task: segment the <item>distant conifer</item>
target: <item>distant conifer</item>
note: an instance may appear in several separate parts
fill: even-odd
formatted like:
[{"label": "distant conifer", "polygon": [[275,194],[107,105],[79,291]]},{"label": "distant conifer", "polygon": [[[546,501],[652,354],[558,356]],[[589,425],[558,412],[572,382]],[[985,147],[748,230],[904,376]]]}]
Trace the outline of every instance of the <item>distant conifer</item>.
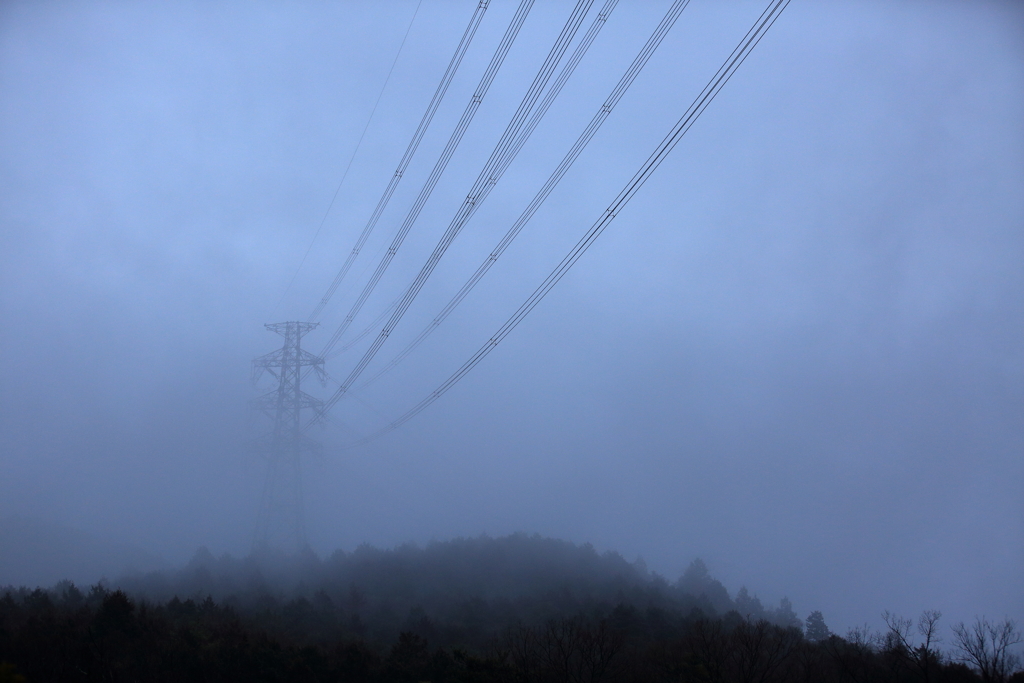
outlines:
[{"label": "distant conifer", "polygon": [[813,611],[807,618],[805,624],[805,635],[808,640],[816,642],[826,640],[830,637],[831,633],[825,623],[822,613],[819,611]]}]

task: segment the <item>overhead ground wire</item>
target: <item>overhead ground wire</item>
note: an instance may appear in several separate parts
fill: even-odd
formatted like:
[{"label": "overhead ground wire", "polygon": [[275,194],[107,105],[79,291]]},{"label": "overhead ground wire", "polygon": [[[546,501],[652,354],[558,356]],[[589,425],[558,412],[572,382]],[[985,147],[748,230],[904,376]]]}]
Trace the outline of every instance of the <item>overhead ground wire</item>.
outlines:
[{"label": "overhead ground wire", "polygon": [[341,178],[322,219],[301,260],[275,307],[278,308],[293,285],[321,231],[343,185],[368,129],[372,121],[401,54],[423,1],[419,0],[414,11],[407,28],[365,125],[349,159]]}]

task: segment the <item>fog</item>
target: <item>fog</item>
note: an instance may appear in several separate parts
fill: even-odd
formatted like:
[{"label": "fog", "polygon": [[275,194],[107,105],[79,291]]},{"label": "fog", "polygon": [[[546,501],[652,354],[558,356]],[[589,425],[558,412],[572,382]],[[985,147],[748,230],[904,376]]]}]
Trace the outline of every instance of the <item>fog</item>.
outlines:
[{"label": "fog", "polygon": [[[882,611],[942,610],[947,624],[979,615],[1024,619],[1024,48],[1024,11],[1015,3],[792,3],[651,180],[540,306],[465,379],[412,421],[365,446],[351,447],[425,397],[491,336],[585,232],[658,144],[763,9],[762,3],[693,1],[594,140],[509,251],[451,317],[393,373],[337,403],[325,428],[311,431],[325,451],[304,463],[308,535],[315,552],[526,531],[612,550],[673,580],[698,556],[733,595],[743,585],[769,605],[787,595],[800,618],[820,609],[834,631],[878,620]],[[256,434],[249,415],[251,359],[281,345],[262,324],[305,318],[329,285],[395,169],[474,7],[473,3],[410,3],[5,3],[0,6],[0,444],[0,515],[9,540],[26,528],[72,528],[119,549],[142,566],[179,566],[204,545],[215,555],[249,552],[265,466],[247,445]],[[514,221],[613,87],[669,4],[622,1],[535,134],[442,262],[371,368],[383,366],[436,314]],[[568,2],[537,3],[421,218],[352,330],[359,331],[407,285],[458,208],[572,7]],[[315,351],[337,327],[434,163],[516,6],[495,0],[383,220],[308,340]],[[54,567],[22,560],[8,539],[0,582],[55,582]],[[408,37],[343,184],[337,189],[408,27]],[[367,343],[326,363],[333,377],[345,376]],[[79,559],[83,574],[119,571]],[[306,389],[326,399],[333,385]]]}]

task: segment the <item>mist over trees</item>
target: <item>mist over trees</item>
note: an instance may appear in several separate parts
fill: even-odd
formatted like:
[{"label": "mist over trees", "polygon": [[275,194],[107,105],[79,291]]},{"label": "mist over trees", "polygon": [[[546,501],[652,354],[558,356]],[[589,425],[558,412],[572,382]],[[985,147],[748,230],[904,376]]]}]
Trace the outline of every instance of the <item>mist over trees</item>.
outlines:
[{"label": "mist over trees", "polygon": [[[620,3],[608,21],[592,15],[615,3],[581,3],[602,33],[515,160],[499,151],[504,177],[484,206],[471,201],[476,174],[505,130],[518,130],[523,99],[570,6],[536,2],[485,103],[473,101],[479,79],[520,3],[494,3],[374,236],[302,348],[318,352],[364,288],[453,129],[467,133],[408,240],[362,311],[325,367],[339,381],[357,365],[377,377],[477,268],[494,268],[414,353],[371,385],[358,380],[321,434],[324,452],[301,462],[310,543],[321,555],[243,557],[268,470],[246,425],[250,361],[285,349],[264,323],[307,320],[395,173],[477,2],[454,12],[449,3],[46,3],[0,2],[0,342],[9,361],[0,370],[0,600],[1,678],[435,680],[464,676],[537,680],[1003,680],[1019,668],[1016,620],[1024,621],[1024,516],[1020,512],[1024,426],[1024,3],[794,3],[673,152],[623,211],[602,212],[679,120],[761,10],[750,3],[691,2],[612,114],[601,105],[673,1]],[[508,318],[575,246],[599,215],[616,219],[529,318]],[[417,405],[481,348],[495,352],[424,412],[384,438],[351,448]],[[530,536],[378,549],[405,541],[474,534],[484,529],[501,534],[524,528],[619,549],[628,558]],[[608,120],[541,208],[529,203],[594,115]],[[450,217],[480,210],[439,262],[428,256]],[[527,205],[538,213],[496,264],[492,250]],[[424,285],[385,343],[389,302]],[[480,113],[468,130],[456,123],[463,104]],[[302,380],[315,401],[338,393]],[[523,319],[498,347],[495,329]]]},{"label": "mist over trees", "polygon": [[6,588],[0,596],[0,681],[124,680],[293,681],[714,681],[723,683],[763,681],[979,681],[1001,683],[1024,680],[1016,650],[1022,636],[1013,621],[955,624],[950,648],[941,650],[940,612],[927,611],[916,621],[885,612],[883,633],[855,628],[843,638],[830,632],[820,611],[812,611],[802,623],[787,598],[768,608],[743,586],[733,597],[698,558],[674,582],[648,570],[642,560],[627,562],[621,555],[550,538],[520,534],[498,538],[482,537],[381,550],[366,545],[322,559],[311,553],[216,558],[204,548],[179,570],[137,574],[84,589],[64,580],[48,589]]},{"label": "mist over trees", "polygon": [[[313,552],[291,556],[269,554],[238,559],[227,556],[216,558],[203,548],[178,572],[159,572],[122,579],[118,585],[131,594],[162,602],[177,596],[211,597],[245,609],[271,596],[279,600],[295,600],[330,606],[338,616],[337,635],[390,641],[402,631],[422,629],[422,635],[443,646],[458,643],[479,646],[513,623],[543,624],[549,618],[610,609],[619,604],[650,606],[683,614],[696,610],[709,614],[724,614],[738,607],[724,586],[712,576],[701,559],[694,560],[675,583],[649,571],[641,560],[631,563],[615,552],[599,554],[592,546],[522,534],[497,538],[481,537],[432,543],[422,548],[410,544],[386,551],[364,545],[350,552],[339,551],[321,560]],[[758,601],[752,619],[780,620],[780,625],[790,625],[791,615],[783,609],[763,609]]]}]

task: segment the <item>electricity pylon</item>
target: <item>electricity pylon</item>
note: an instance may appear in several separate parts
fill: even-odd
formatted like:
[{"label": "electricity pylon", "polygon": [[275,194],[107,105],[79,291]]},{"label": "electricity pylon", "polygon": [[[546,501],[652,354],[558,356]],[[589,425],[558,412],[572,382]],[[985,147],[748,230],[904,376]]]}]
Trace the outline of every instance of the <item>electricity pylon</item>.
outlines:
[{"label": "electricity pylon", "polygon": [[264,325],[285,338],[280,349],[253,360],[253,382],[257,381],[266,370],[278,380],[277,388],[255,399],[254,405],[273,421],[272,430],[257,442],[259,449],[267,456],[268,468],[253,543],[254,552],[274,549],[294,552],[307,547],[302,489],[301,460],[304,454],[319,451],[321,445],[302,433],[302,410],[308,407],[318,411],[323,402],[300,390],[305,367],[312,367],[322,383],[326,378],[323,368],[324,359],[301,349],[301,338],[319,324],[309,322],[285,322]]}]

